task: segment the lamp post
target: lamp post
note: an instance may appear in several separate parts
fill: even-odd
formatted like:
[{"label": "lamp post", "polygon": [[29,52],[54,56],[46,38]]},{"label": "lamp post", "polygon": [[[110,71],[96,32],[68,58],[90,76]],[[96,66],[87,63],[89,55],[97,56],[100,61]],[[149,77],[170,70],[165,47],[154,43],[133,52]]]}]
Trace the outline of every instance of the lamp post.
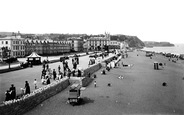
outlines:
[{"label": "lamp post", "polygon": [[9,60],[8,58],[9,69],[10,69],[10,65],[11,61],[10,58],[11,54],[11,50],[9,48],[8,50],[7,54],[8,52],[8,56]]}]

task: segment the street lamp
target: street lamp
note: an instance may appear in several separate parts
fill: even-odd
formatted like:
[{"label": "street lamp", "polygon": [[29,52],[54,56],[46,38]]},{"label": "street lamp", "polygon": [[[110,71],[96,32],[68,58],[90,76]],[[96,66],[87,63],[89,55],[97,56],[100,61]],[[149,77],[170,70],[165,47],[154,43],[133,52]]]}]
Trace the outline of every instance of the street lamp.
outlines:
[{"label": "street lamp", "polygon": [[7,50],[8,52],[7,51],[8,55],[8,59],[9,69],[10,69],[11,57],[10,59],[11,54],[11,50],[10,49]]}]

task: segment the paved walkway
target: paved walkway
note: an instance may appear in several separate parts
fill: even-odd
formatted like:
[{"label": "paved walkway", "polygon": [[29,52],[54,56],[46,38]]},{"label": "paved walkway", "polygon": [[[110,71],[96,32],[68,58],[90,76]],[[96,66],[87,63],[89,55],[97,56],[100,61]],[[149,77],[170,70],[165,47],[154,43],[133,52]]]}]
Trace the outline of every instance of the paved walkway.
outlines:
[{"label": "paved walkway", "polygon": [[[64,55],[60,55],[58,56],[49,56],[48,59],[50,61],[60,59],[61,56],[62,56]],[[12,68],[21,66],[20,65],[20,63],[13,63],[15,64],[10,64],[11,69]],[[27,58],[18,58],[18,61],[21,62],[26,62]],[[6,69],[9,68],[9,65],[2,65],[4,66],[0,66],[0,70],[2,69]],[[47,60],[47,58],[48,57],[44,56],[41,58],[41,62],[43,62],[43,60]],[[85,53],[79,53],[79,55],[83,55],[87,53]],[[69,56],[73,56],[73,54],[71,55],[67,55]],[[91,53],[93,52],[88,52]]]}]

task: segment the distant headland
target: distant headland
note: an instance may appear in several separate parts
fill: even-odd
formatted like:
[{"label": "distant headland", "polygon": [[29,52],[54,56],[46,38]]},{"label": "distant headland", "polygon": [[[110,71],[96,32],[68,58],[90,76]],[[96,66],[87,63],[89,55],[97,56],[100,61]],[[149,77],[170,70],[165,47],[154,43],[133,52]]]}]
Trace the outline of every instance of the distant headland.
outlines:
[{"label": "distant headland", "polygon": [[169,42],[162,42],[148,41],[144,41],[145,47],[171,47],[175,46],[175,45]]}]

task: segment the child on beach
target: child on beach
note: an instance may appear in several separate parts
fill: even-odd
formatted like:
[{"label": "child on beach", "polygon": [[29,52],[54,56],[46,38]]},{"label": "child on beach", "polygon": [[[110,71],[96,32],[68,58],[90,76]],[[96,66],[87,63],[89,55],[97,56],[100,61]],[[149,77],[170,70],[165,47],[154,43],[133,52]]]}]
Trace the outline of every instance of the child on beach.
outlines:
[{"label": "child on beach", "polygon": [[96,81],[94,81],[94,87],[98,86],[97,85]]}]

